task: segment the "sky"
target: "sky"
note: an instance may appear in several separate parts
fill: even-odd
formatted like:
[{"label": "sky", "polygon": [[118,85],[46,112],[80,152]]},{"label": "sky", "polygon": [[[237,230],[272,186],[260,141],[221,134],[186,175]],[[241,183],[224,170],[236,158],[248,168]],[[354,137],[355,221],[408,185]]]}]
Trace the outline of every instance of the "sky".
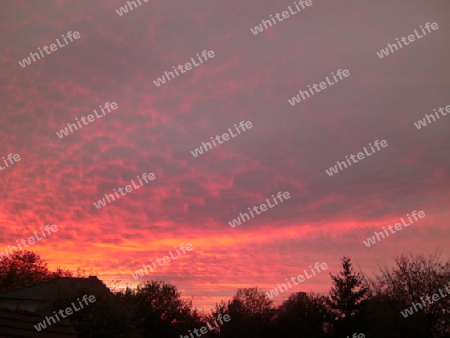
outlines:
[{"label": "sky", "polygon": [[[391,265],[395,256],[404,253],[430,253],[442,248],[443,256],[449,258],[450,117],[445,116],[418,129],[414,124],[436,109],[449,105],[450,71],[449,64],[450,2],[442,0],[356,1],[312,1],[312,5],[255,35],[251,30],[265,20],[294,6],[291,0],[204,1],[151,0],[121,15],[116,12],[128,2],[119,0],[105,2],[46,0],[0,2],[0,157],[19,154],[21,159],[0,171],[0,252],[48,224],[57,224],[58,231],[27,248],[39,254],[52,268],[83,269],[105,281],[120,280],[120,286],[137,284],[130,274],[188,242],[194,249],[137,280],[158,279],[176,285],[185,299],[191,299],[198,309],[210,310],[217,301],[230,299],[240,287],[257,287],[266,292],[317,262],[326,262],[328,269],[275,298],[277,304],[292,292],[328,292],[332,283],[329,274],[339,272],[341,256],[348,255],[357,268],[370,275],[382,264]],[[368,247],[362,241],[415,210],[424,212],[426,217]],[[290,198],[234,228],[228,222],[279,192],[289,192]],[[381,59],[377,54],[389,44],[420,29],[428,22],[436,22],[439,28]],[[318,84],[341,69],[351,74],[294,106],[287,101],[309,85]],[[180,64],[184,65],[203,51],[214,51],[214,57],[157,87],[154,81]],[[325,171],[340,162],[378,140],[389,145],[331,176]],[[156,178],[99,209],[93,204],[120,187],[124,187],[146,172]],[[212,138],[227,132],[242,121],[250,121],[252,127],[196,157],[191,152]],[[57,132],[106,104],[114,102],[119,107],[61,138]],[[68,32],[78,32],[80,37],[22,68],[19,61],[67,36]]]}]

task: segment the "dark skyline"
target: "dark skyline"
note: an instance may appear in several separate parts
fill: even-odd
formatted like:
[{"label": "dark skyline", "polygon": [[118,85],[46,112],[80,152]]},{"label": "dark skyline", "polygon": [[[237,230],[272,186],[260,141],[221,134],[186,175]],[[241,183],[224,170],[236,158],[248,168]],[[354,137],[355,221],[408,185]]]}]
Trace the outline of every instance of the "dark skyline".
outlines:
[{"label": "dark skyline", "polygon": [[[120,0],[105,3],[84,1],[46,0],[38,2],[19,1],[0,4],[0,63],[1,67],[0,164],[9,158],[8,167],[0,170],[0,190],[3,203],[0,216],[0,251],[4,252],[18,240],[29,238],[47,224],[56,224],[59,230],[29,247],[55,268],[87,268],[104,280],[121,279],[121,285],[137,283],[130,274],[185,243],[195,248],[138,280],[159,279],[175,284],[200,309],[210,310],[218,300],[230,298],[239,287],[259,287],[266,292],[318,262],[326,262],[328,270],[291,289],[295,291],[328,292],[330,283],[328,272],[337,273],[344,253],[369,276],[381,263],[391,264],[394,256],[404,252],[431,252],[442,247],[444,257],[449,257],[449,200],[450,158],[448,149],[450,118],[442,113],[419,128],[415,125],[440,108],[450,106],[449,89],[448,45],[450,3],[443,0],[419,1],[312,1],[312,5],[254,35],[255,26],[295,5],[290,0],[208,2],[197,0],[148,1],[120,16],[116,11],[128,3]],[[415,210],[424,211],[426,217],[368,247],[362,242]],[[289,192],[290,198],[232,228],[230,221],[279,192]],[[436,22],[439,28],[380,59],[377,53],[417,30]],[[325,171],[372,146],[384,139],[388,145],[330,176]],[[195,62],[207,50],[202,63],[157,86],[154,81],[180,65]],[[140,186],[97,209],[93,203],[120,188],[125,190],[132,180]],[[322,90],[291,106],[288,100],[315,84]],[[223,142],[197,156],[191,153],[218,134]],[[19,62],[47,46],[51,52],[22,68]],[[225,142],[223,135],[243,121],[253,125]],[[348,70],[350,75],[322,89],[320,85],[339,71]],[[155,179],[141,186],[137,181],[145,173],[154,173]],[[60,131],[79,121],[82,127]],[[51,49],[58,39],[65,46]]]}]

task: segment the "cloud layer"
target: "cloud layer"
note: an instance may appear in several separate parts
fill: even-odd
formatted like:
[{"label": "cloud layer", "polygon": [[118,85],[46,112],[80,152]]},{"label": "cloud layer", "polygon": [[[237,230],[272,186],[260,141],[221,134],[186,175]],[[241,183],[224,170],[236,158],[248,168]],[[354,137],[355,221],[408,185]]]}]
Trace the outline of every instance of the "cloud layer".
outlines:
[{"label": "cloud layer", "polygon": [[[150,1],[120,17],[115,10],[127,3],[118,0],[103,4],[46,0],[36,3],[23,1],[0,5],[1,110],[0,125],[1,157],[18,153],[22,160],[0,172],[0,193],[3,202],[0,217],[0,251],[48,223],[58,224],[59,232],[31,247],[54,267],[86,267],[105,280],[120,279],[122,284],[134,282],[130,273],[182,244],[192,243],[194,250],[147,276],[176,284],[199,308],[210,309],[216,301],[229,298],[238,287],[255,286],[268,290],[318,261],[327,263],[331,272],[339,270],[339,256],[349,254],[363,270],[369,273],[381,262],[389,262],[395,254],[444,248],[444,255],[449,255],[448,211],[450,158],[448,149],[450,117],[443,118],[418,131],[413,124],[435,109],[450,104],[448,97],[450,70],[448,60],[449,4],[443,0],[364,3],[355,1],[316,1],[305,10],[255,36],[249,29],[292,5],[290,1],[237,1],[213,3],[202,1]],[[426,218],[368,249],[361,241],[414,210],[425,210]],[[308,85],[318,83],[338,69],[349,69],[351,76],[293,107],[287,101]],[[381,60],[375,53],[428,22],[437,22],[440,29]],[[288,191],[292,198],[233,229],[227,222],[280,191]],[[389,147],[330,177],[324,171],[376,140],[387,140]],[[126,185],[144,172],[154,172],[157,179],[98,210],[92,205],[105,194]],[[252,121],[253,128],[194,159],[190,151],[242,121]],[[17,62],[70,31],[79,31],[81,38],[22,69]],[[157,88],[152,81],[205,50],[214,50],[216,57]],[[120,108],[61,139],[55,133],[107,102],[116,102]],[[295,290],[327,292],[331,280],[325,272]]]}]

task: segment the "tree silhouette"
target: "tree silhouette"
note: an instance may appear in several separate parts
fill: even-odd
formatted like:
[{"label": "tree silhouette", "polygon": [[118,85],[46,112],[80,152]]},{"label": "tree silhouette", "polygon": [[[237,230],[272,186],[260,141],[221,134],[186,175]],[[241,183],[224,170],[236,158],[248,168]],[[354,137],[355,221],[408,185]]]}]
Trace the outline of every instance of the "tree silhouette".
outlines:
[{"label": "tree silhouette", "polygon": [[[401,255],[395,259],[395,266],[390,270],[385,267],[380,269],[380,274],[372,284],[377,297],[387,300],[392,303],[398,304],[396,314],[401,320],[401,324],[405,326],[405,330],[416,332],[422,332],[422,337],[442,337],[447,333],[450,337],[450,298],[446,297],[432,303],[422,301],[424,297],[439,293],[438,289],[446,293],[445,287],[448,283],[450,279],[450,263],[442,261],[440,252],[427,255],[422,254],[416,255]],[[401,316],[399,312],[404,309],[411,306],[414,303],[419,303],[423,308],[411,317],[406,319]]]},{"label": "tree silhouette", "polygon": [[369,289],[363,286],[364,278],[360,273],[354,273],[352,266],[351,259],[344,256],[342,259],[342,270],[336,277],[330,273],[330,275],[333,281],[333,286],[329,294],[330,298],[327,303],[331,308],[335,315],[335,332],[342,334],[349,334],[353,330],[357,328],[352,319],[359,313],[361,301],[367,297],[369,293]]},{"label": "tree silhouette", "polygon": [[291,294],[287,300],[282,303],[278,310],[277,329],[281,336],[302,338],[315,337],[326,337],[326,333],[325,330],[331,318],[326,305],[326,297],[313,294],[308,294],[304,292],[296,292],[298,293]]},{"label": "tree silhouette", "polygon": [[240,337],[257,338],[270,336],[275,315],[275,310],[273,307],[273,301],[263,292],[255,288],[243,288],[237,290],[236,294],[231,301],[226,303],[222,301],[221,304],[216,304],[216,308],[213,312],[213,317],[217,317],[219,313],[223,315],[228,313],[231,318],[230,322],[224,324],[220,329],[221,334],[225,337]]},{"label": "tree silhouette", "polygon": [[174,285],[167,284],[162,281],[147,281],[144,285],[139,285],[131,298],[132,302],[136,304],[136,310],[135,314],[137,319],[138,327],[144,336],[161,337],[172,337],[182,334],[187,334],[189,329],[191,329],[202,326],[196,311],[192,309],[192,302],[188,301],[182,300],[179,292]]},{"label": "tree silhouette", "polygon": [[[210,315],[199,314],[190,301],[183,300],[176,287],[161,281],[148,281],[135,287],[112,293],[101,284],[80,283],[78,287],[67,287],[70,283],[77,282],[77,278],[56,280],[57,287],[57,297],[43,309],[51,314],[55,310],[64,308],[76,299],[89,294],[95,295],[96,301],[68,318],[80,337],[155,338],[184,337],[198,336],[194,330],[215,322],[219,314],[230,316],[231,320],[220,324],[218,328],[203,335],[202,338],[220,337],[225,338],[299,338],[352,337],[354,333],[364,333],[366,337],[410,338],[450,338],[450,296],[443,297],[431,304],[426,304],[406,319],[399,312],[421,301],[423,297],[438,294],[440,288],[446,295],[446,287],[450,278],[450,264],[442,262],[439,254],[401,256],[395,259],[395,266],[391,269],[384,268],[370,283],[359,273],[354,272],[350,258],[342,257],[342,269],[337,276],[330,274],[333,284],[328,297],[300,292],[292,294],[277,308],[265,293],[255,288],[239,289],[230,301],[218,303]],[[70,272],[59,269],[55,272],[49,271],[45,262],[34,252],[18,252],[0,261],[0,290],[7,290],[49,281],[58,276],[71,276]]]},{"label": "tree silhouette", "polygon": [[56,272],[52,272],[47,268],[47,264],[42,260],[38,254],[28,251],[16,251],[8,257],[2,258],[0,261],[0,292],[6,291],[21,287],[24,287],[40,283],[49,281],[57,277],[68,277],[72,276],[71,272],[67,270],[63,270],[58,268]]}]

